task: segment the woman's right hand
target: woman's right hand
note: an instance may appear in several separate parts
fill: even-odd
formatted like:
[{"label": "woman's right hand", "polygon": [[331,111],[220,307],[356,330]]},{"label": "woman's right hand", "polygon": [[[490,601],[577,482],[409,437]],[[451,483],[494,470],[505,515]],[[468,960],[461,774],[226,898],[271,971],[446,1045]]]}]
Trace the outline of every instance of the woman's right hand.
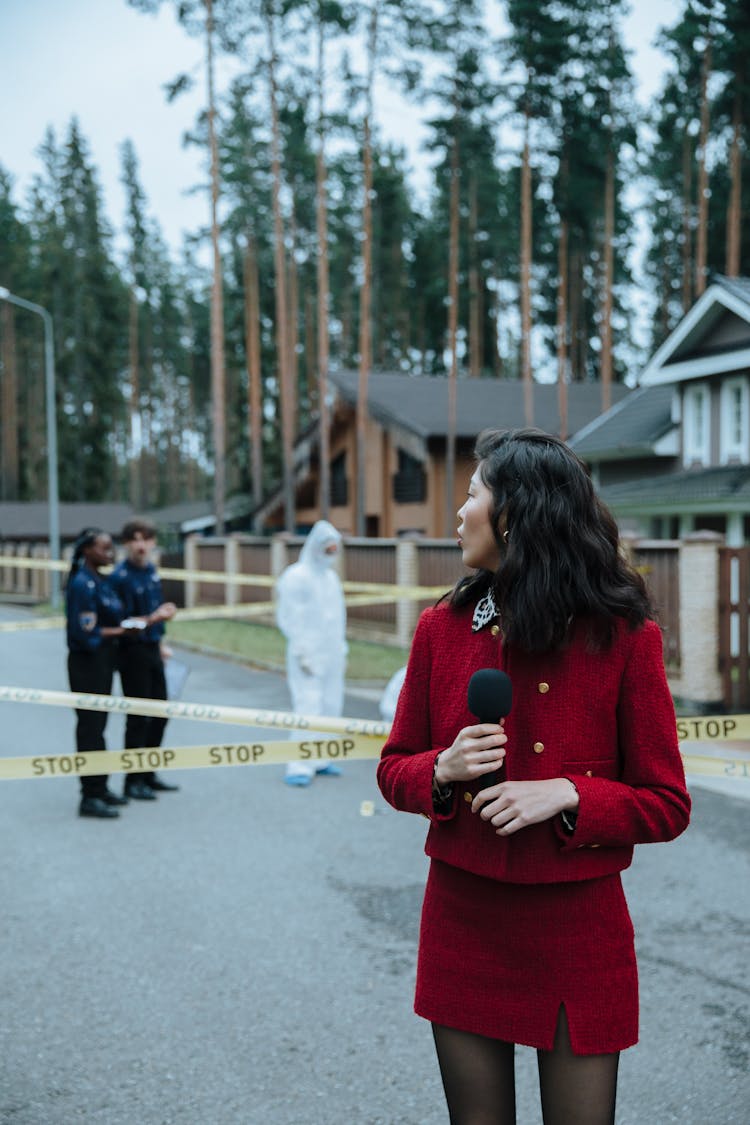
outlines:
[{"label": "woman's right hand", "polygon": [[505,759],[507,738],[502,724],[490,724],[486,723],[467,727],[461,730],[451,746],[440,753],[435,773],[435,780],[440,787],[454,782],[472,780],[499,769]]}]

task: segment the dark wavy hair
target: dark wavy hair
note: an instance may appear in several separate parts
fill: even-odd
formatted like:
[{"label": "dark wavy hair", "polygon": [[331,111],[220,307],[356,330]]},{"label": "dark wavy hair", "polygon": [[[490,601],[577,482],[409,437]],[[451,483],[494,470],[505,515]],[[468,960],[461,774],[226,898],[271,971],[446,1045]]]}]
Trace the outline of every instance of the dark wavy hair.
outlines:
[{"label": "dark wavy hair", "polygon": [[566,645],[571,621],[584,619],[592,647],[601,649],[611,644],[616,618],[624,618],[633,629],[654,615],[644,581],[620,553],[617,523],[595,492],[586,466],[562,440],[538,430],[530,428],[506,431],[488,430],[479,435],[474,450],[481,479],[493,494],[491,521],[500,552],[500,563],[495,573],[481,569],[459,581],[451,595],[451,603],[460,606],[476,600],[490,589],[497,604],[504,641],[530,653],[552,652]]}]

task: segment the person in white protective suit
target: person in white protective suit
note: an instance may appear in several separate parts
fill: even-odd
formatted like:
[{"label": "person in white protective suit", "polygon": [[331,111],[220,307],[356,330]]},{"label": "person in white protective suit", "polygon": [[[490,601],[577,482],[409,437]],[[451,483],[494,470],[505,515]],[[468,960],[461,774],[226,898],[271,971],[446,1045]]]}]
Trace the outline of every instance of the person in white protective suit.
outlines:
[{"label": "person in white protective suit", "polygon": [[[345,667],[348,648],[346,641],[346,612],[342,587],[335,566],[341,547],[341,535],[328,521],[320,520],[315,523],[304,544],[298,561],[285,569],[276,585],[277,625],[287,639],[286,667],[293,712],[306,715],[340,716],[343,712]],[[285,779],[289,785],[308,786],[316,773],[336,775],[342,771],[335,763],[294,761],[287,764]]]}]

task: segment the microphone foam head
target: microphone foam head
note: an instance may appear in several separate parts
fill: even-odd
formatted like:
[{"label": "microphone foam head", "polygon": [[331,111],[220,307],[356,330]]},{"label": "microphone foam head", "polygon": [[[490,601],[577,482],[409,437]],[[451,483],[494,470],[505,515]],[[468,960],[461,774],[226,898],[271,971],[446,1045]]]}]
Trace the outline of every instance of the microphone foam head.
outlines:
[{"label": "microphone foam head", "polygon": [[475,672],[469,681],[467,697],[469,710],[483,723],[496,723],[510,713],[512,702],[512,683],[508,675],[500,669],[486,668]]}]

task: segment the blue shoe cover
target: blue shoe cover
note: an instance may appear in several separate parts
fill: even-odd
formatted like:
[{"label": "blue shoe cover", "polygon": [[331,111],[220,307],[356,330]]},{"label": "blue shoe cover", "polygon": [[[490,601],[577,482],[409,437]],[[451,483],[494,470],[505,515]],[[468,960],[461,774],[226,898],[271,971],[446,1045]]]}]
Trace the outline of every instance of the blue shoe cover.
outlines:
[{"label": "blue shoe cover", "polygon": [[317,768],[316,771],[319,775],[330,776],[339,776],[343,773],[341,767],[333,763],[329,763],[321,768]]},{"label": "blue shoe cover", "polygon": [[296,787],[309,787],[313,779],[307,775],[296,774],[294,775],[285,776],[285,784]]}]

